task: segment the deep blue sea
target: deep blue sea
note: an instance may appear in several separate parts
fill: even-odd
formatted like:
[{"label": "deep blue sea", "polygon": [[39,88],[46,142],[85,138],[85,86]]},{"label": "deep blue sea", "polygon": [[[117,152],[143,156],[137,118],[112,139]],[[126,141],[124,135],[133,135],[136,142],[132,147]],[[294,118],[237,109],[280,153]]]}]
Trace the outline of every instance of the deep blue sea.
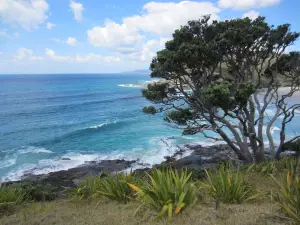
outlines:
[{"label": "deep blue sea", "polygon": [[[142,84],[150,80],[150,75],[100,74],[64,74],[60,75],[0,75],[0,180],[17,180],[27,173],[39,174],[72,168],[89,161],[108,159],[119,159],[136,160],[140,163],[153,165],[164,160],[164,156],[173,155],[178,144],[193,143],[212,144],[200,136],[181,136],[181,130],[175,129],[171,127],[162,120],[163,115],[147,115],[142,113],[142,108],[149,103],[141,96],[141,87],[125,87],[121,84]],[[288,136],[292,136],[299,132],[300,114],[297,114],[294,122],[289,125]],[[273,134],[278,136],[280,121],[276,121],[273,131]],[[274,109],[269,108],[266,116],[270,116],[274,113]],[[294,102],[299,102],[299,98],[294,98]]]},{"label": "deep blue sea", "polygon": [[[2,180],[16,180],[26,173],[32,173],[37,174],[72,168],[82,164],[86,161],[123,158],[128,159],[139,159],[141,163],[155,164],[161,162],[166,155],[172,155],[175,150],[174,145],[191,142],[191,137],[181,137],[181,131],[170,127],[162,120],[162,116],[144,115],[141,110],[144,106],[150,104],[141,96],[141,87],[122,87],[122,84],[141,84],[151,79],[148,75],[122,75],[106,74],[98,75],[85,74],[67,75],[62,75],[0,75],[0,176]],[[176,139],[167,139],[174,136]]]}]

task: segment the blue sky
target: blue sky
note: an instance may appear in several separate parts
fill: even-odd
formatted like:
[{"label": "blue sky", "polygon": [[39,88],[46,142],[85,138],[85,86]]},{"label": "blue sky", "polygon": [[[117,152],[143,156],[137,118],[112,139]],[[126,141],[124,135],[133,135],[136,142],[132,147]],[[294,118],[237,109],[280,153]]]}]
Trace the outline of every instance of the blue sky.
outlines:
[{"label": "blue sky", "polygon": [[[152,58],[158,50],[162,49],[174,30],[185,24],[188,20],[197,19],[206,14],[211,14],[213,18],[222,20],[247,16],[254,18],[260,15],[265,16],[268,22],[275,25],[286,23],[291,23],[293,31],[300,31],[299,13],[300,7],[300,0],[214,0],[192,1],[156,1],[134,0],[128,1],[118,0],[5,0],[0,0],[0,73],[105,73],[147,69]],[[290,50],[300,50],[299,40]]]}]

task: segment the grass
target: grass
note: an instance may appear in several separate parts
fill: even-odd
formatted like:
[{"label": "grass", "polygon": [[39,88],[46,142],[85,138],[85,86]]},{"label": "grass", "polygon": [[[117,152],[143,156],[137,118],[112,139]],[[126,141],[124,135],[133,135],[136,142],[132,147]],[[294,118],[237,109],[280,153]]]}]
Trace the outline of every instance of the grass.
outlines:
[{"label": "grass", "polygon": [[[89,177],[79,187],[72,190],[69,200],[55,200],[48,202],[43,193],[50,194],[54,191],[50,188],[40,186],[24,185],[4,187],[0,188],[0,206],[11,205],[18,206],[8,213],[0,213],[0,224],[113,224],[131,225],[136,224],[216,224],[224,225],[285,224],[299,223],[299,171],[294,172],[295,176],[286,176],[287,172],[296,162],[292,159],[286,158],[276,163],[259,165],[256,169],[250,168],[241,170],[229,164],[221,166],[216,170],[206,171],[207,175],[206,180],[200,177],[201,171],[192,170],[198,176],[194,176],[186,170],[179,171],[162,167],[154,169],[147,174],[143,173],[138,175],[130,174],[118,174],[105,176]],[[262,190],[271,198],[264,198],[259,201],[248,201],[258,194],[257,190]],[[200,189],[201,201],[196,201],[200,190],[195,188],[195,181],[207,187]],[[266,176],[266,170],[274,171],[272,176]],[[261,169],[258,167],[274,168],[275,165],[276,170]],[[4,207],[4,212],[10,211]],[[43,202],[36,202],[40,198]],[[153,220],[159,217],[159,220]]]},{"label": "grass", "polygon": [[277,185],[280,189],[280,190],[276,199],[281,208],[286,214],[286,215],[297,223],[300,224],[300,180],[298,176],[292,176],[295,175],[288,172],[287,172],[286,176],[281,176],[280,179],[276,179],[276,178],[272,176],[273,179]]},{"label": "grass", "polygon": [[218,170],[210,172],[206,171],[207,176],[205,181],[200,182],[200,189],[206,191],[212,197],[217,201],[220,201],[224,203],[237,203],[239,204],[243,202],[260,198],[264,195],[257,192],[254,187],[247,183],[244,179],[244,173],[238,168],[233,168],[233,166],[221,166]]},{"label": "grass", "polygon": [[166,224],[181,225],[185,224],[188,225],[192,224],[197,225],[209,224],[218,225],[255,225],[259,224],[268,225],[280,225],[287,224],[286,221],[277,216],[279,208],[276,204],[267,203],[259,204],[225,205],[221,205],[219,210],[215,210],[214,204],[201,205],[197,205],[184,213],[171,220],[162,219],[153,221],[153,217],[152,210],[146,208],[138,212],[134,217],[133,215],[139,204],[132,202],[125,204],[119,204],[114,201],[104,201],[98,204],[98,201],[92,201],[88,203],[85,201],[54,201],[45,203],[38,203],[28,206],[27,211],[21,211],[17,214],[0,218],[0,224],[7,225],[35,225],[39,224],[48,225],[56,224],[73,225],[77,224],[104,225],[136,225],[140,224],[147,225],[151,225],[155,224],[162,225]]}]

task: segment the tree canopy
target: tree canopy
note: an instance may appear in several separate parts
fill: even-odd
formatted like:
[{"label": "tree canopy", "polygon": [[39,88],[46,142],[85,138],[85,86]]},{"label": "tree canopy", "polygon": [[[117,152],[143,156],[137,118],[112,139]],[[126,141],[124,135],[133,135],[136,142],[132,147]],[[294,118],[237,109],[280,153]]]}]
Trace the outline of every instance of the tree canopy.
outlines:
[{"label": "tree canopy", "polygon": [[[266,142],[269,142],[269,149],[274,157],[277,151],[277,158],[284,147],[286,127],[294,118],[296,109],[300,108],[300,104],[288,100],[300,89],[300,52],[286,53],[289,46],[299,37],[299,33],[290,31],[290,24],[284,24],[276,27],[268,24],[263,17],[252,20],[248,18],[222,21],[211,21],[208,15],[199,20],[190,21],[184,26],[174,32],[173,39],[167,42],[164,49],[158,52],[151,64],[151,77],[160,79],[160,81],[149,84],[142,92],[144,97],[154,104],[144,108],[143,112],[153,114],[165,112],[167,116],[165,120],[182,128],[184,135],[202,133],[206,138],[225,141],[241,159],[250,162],[254,161],[258,162],[264,160]],[[274,143],[272,132],[273,125],[279,118],[281,122],[279,145]],[[267,112],[270,107],[275,111],[274,115],[268,115]],[[281,87],[286,87],[283,94]],[[212,131],[216,135],[211,135]]]}]

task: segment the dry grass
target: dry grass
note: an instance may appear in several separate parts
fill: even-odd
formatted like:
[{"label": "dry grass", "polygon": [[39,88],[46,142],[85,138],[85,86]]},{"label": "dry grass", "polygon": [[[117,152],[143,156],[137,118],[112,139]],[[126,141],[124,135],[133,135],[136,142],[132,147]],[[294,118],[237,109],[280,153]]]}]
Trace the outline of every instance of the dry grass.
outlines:
[{"label": "dry grass", "polygon": [[185,224],[204,225],[210,224],[235,225],[247,225],[268,224],[273,225],[288,224],[286,220],[274,215],[279,215],[279,208],[274,204],[269,203],[257,204],[227,205],[222,205],[216,211],[214,204],[198,204],[192,209],[187,211],[170,221],[164,220],[153,221],[153,212],[148,209],[141,209],[134,217],[133,215],[139,205],[136,203],[130,203],[125,205],[110,201],[102,201],[97,205],[96,201],[90,203],[81,201],[74,202],[70,201],[56,201],[47,203],[38,203],[32,204],[13,215],[0,218],[0,224],[15,225],[13,224],[27,225],[44,224],[42,225],[59,224],[67,225],[84,224],[111,225],[117,225],[160,224],[158,225],[167,224],[181,225]]}]

